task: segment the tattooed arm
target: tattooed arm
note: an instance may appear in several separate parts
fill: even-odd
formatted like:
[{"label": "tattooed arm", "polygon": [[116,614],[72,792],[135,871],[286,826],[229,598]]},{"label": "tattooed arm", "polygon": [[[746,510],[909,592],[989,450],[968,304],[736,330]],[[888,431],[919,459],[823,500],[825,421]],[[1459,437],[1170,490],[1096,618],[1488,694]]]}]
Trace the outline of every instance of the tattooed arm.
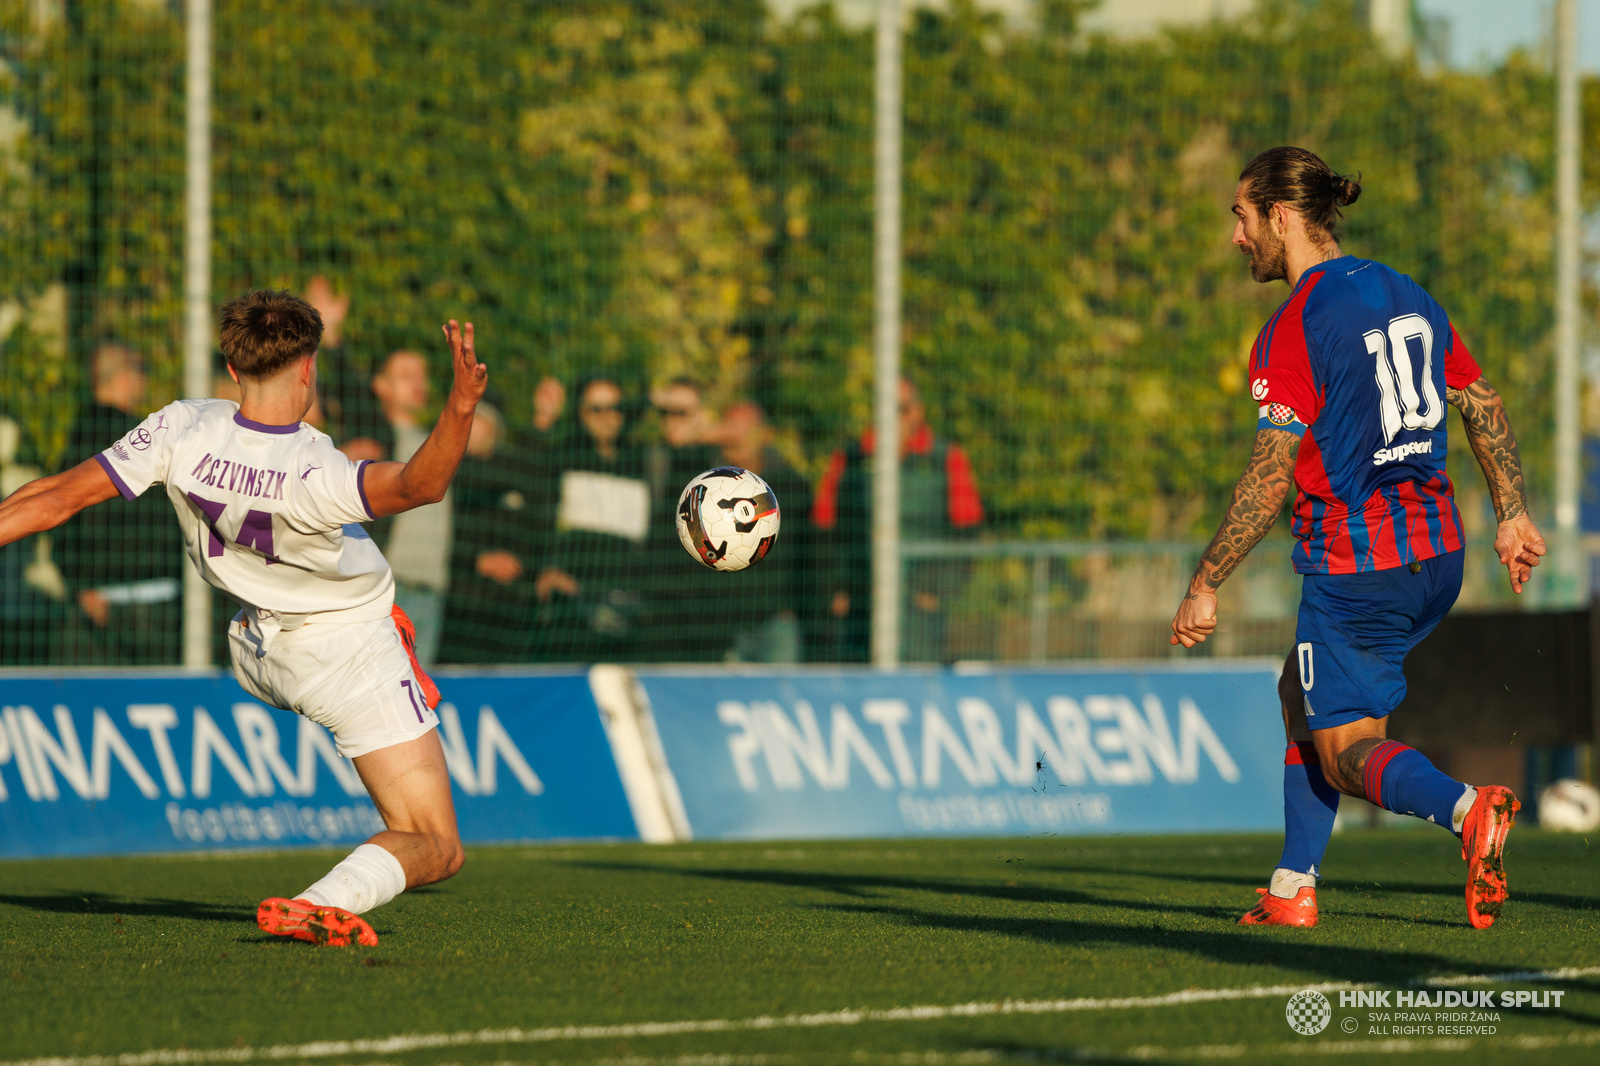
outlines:
[{"label": "tattooed arm", "polygon": [[1234,491],[1228,513],[1202,557],[1172,624],[1173,634],[1169,643],[1191,647],[1204,641],[1216,627],[1216,590],[1248,553],[1265,536],[1278,517],[1293,482],[1294,469],[1302,437],[1286,430],[1268,428],[1257,431],[1252,457]]},{"label": "tattooed arm", "polygon": [[1519,593],[1547,549],[1544,540],[1528,515],[1524,483],[1516,441],[1499,394],[1483,377],[1463,389],[1447,389],[1446,401],[1460,409],[1468,441],[1485,475],[1499,523],[1495,544],[1496,553],[1508,570],[1513,591]]}]

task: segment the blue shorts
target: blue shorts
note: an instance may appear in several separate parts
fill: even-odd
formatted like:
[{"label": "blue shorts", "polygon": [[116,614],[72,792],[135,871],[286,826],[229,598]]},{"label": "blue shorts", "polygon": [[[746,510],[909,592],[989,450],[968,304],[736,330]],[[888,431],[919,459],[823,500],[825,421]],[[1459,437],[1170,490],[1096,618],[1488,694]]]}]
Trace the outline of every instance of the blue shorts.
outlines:
[{"label": "blue shorts", "polygon": [[1338,575],[1305,575],[1296,632],[1298,666],[1304,695],[1307,726],[1313,730],[1332,728],[1363,718],[1385,718],[1407,694],[1403,666],[1406,655],[1434,629],[1459,596],[1462,581],[1464,552],[1459,550],[1420,562],[1420,571],[1413,573],[1410,565],[1380,571]]}]

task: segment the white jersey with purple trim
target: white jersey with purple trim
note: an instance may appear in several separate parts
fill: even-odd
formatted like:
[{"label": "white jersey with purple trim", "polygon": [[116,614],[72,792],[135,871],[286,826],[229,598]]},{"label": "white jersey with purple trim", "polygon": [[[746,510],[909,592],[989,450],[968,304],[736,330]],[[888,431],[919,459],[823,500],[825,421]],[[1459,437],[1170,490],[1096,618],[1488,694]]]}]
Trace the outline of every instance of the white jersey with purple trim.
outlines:
[{"label": "white jersey with purple trim", "polygon": [[393,579],[386,559],[359,523],[373,519],[363,486],[366,463],[353,462],[335,447],[330,437],[306,424],[268,425],[245,419],[231,400],[179,400],[159,410],[96,457],[124,497],[132,500],[154,484],[163,484],[178,516],[188,555],[207,582],[247,604],[254,623],[273,615],[272,631],[306,621],[356,621],[389,616],[393,602]]}]

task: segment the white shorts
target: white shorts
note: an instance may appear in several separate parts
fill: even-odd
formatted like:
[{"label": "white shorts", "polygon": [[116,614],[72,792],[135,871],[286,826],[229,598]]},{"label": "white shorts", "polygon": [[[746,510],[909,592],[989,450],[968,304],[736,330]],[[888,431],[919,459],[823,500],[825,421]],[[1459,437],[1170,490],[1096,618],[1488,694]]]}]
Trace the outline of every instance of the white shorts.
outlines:
[{"label": "white shorts", "polygon": [[313,623],[278,633],[264,656],[257,657],[257,648],[239,616],[229,627],[230,655],[235,676],[245,691],[266,703],[295,712],[331,730],[340,756],[351,758],[421,737],[438,724],[438,718],[429,707],[393,618],[337,623]]}]

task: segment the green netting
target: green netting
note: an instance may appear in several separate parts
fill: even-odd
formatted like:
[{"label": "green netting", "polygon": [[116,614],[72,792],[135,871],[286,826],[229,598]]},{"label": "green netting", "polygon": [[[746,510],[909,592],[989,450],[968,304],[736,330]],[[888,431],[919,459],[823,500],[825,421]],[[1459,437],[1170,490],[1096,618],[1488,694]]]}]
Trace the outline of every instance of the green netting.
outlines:
[{"label": "green netting", "polygon": [[[756,0],[219,3],[215,12],[213,300],[259,285],[313,293],[333,326],[322,353],[322,425],[355,454],[393,456],[417,435],[396,420],[413,369],[432,387],[412,417],[423,430],[449,382],[437,325],[451,316],[475,321],[502,426],[463,466],[443,521],[375,526],[403,574],[402,601],[437,640],[437,662],[859,660],[867,657],[872,299],[872,32],[821,6],[779,19]],[[1519,52],[1491,72],[1441,70],[1375,43],[1357,3],[1266,4],[1254,15],[1121,40],[1086,35],[1071,0],[1045,0],[1016,22],[961,1],[909,13],[905,38],[904,366],[917,391],[906,463],[905,659],[1164,656],[1170,610],[1246,456],[1255,414],[1244,380],[1250,343],[1284,290],[1255,284],[1229,241],[1231,192],[1241,165],[1262,147],[1298,142],[1366,180],[1343,246],[1411,274],[1443,303],[1513,412],[1537,505],[1549,486],[1554,83],[1545,64]],[[0,171],[3,490],[81,459],[180,392],[184,85],[181,4],[0,0],[5,36]],[[182,563],[164,500],[111,503],[50,535],[0,550],[0,663],[177,662]],[[678,547],[671,520],[680,487],[698,471],[728,461],[762,469],[784,505],[784,534],[771,558],[740,576],[704,572]],[[1226,591],[1220,651],[1278,654],[1292,631],[1293,584],[1282,527]],[[576,471],[644,485],[643,536],[598,532],[562,509]],[[1470,536],[1485,537],[1493,523],[1471,456],[1458,446],[1451,460]],[[114,344],[138,356],[145,383],[96,381],[95,357]],[[1465,603],[1490,603],[1498,586],[1478,558]],[[217,631],[234,606],[216,595]],[[108,625],[83,607],[97,593]]]}]

